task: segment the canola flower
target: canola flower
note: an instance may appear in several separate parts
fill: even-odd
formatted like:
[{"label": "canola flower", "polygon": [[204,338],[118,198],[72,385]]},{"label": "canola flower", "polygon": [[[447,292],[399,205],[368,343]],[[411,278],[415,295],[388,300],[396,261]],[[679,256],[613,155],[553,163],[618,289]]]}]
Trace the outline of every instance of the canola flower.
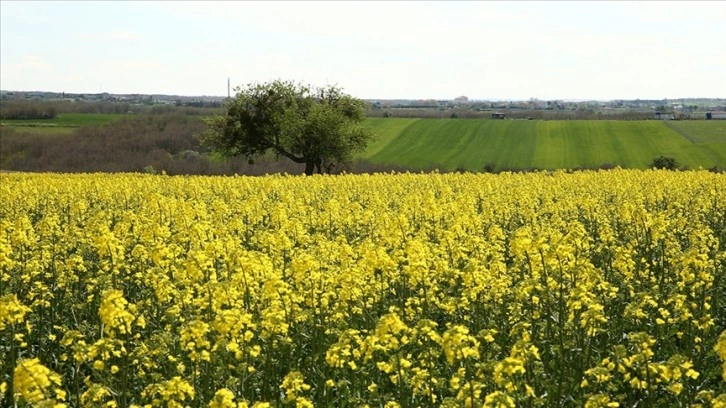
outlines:
[{"label": "canola flower", "polygon": [[609,171],[482,174],[387,174],[351,176],[177,177],[132,174],[124,175],[0,174],[0,406],[140,407],[405,406],[436,407],[615,406],[726,406],[726,176],[702,171],[685,172],[616,170]]},{"label": "canola flower", "polygon": [[61,386],[61,379],[60,375],[44,366],[37,358],[33,358],[20,361],[13,373],[13,391],[20,401],[24,402],[33,406],[43,407],[64,408],[66,407],[65,401],[66,393]]}]

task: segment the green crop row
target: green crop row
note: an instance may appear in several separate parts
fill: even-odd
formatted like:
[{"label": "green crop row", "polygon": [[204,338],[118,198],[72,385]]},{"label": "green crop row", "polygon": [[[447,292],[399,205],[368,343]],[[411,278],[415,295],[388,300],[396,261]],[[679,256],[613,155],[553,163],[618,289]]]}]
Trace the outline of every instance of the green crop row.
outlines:
[{"label": "green crop row", "polygon": [[684,121],[676,122],[654,121],[537,121],[515,120],[439,119],[398,119],[382,118],[369,121],[379,138],[367,151],[364,157],[374,163],[426,168],[438,167],[443,170],[461,169],[480,171],[486,166],[492,169],[522,169],[595,168],[605,166],[618,166],[626,168],[648,168],[655,157],[662,156],[674,157],[680,165],[690,168],[726,167],[726,122]]}]

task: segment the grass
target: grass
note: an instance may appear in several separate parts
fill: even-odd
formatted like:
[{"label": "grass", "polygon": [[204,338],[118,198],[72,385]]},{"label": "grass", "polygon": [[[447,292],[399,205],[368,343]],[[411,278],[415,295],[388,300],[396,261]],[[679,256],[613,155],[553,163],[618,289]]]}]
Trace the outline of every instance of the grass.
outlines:
[{"label": "grass", "polygon": [[[498,168],[507,167],[529,167],[534,152],[535,142],[534,137],[535,122],[527,121],[508,121],[500,126],[498,122],[492,121],[487,121],[477,124],[475,120],[468,130],[462,133],[462,141],[458,144],[455,154],[450,155],[444,162],[458,168],[466,168],[472,170],[481,170],[484,164],[491,164]],[[467,126],[468,120],[457,124],[463,131]],[[453,133],[449,136],[454,138],[457,133]]]},{"label": "grass", "polygon": [[697,146],[716,163],[720,167],[726,167],[726,121],[720,120],[712,120],[710,121],[671,121],[664,123],[669,127],[683,136]]},{"label": "grass", "polygon": [[376,137],[368,146],[366,151],[366,155],[370,155],[379,153],[389,143],[405,130],[409,126],[416,121],[416,119],[392,118],[371,118],[367,120],[367,125],[371,127]]},{"label": "grass", "polygon": [[550,169],[557,168],[596,167],[608,163],[630,168],[645,168],[649,166],[653,158],[660,155],[676,157],[680,164],[691,167],[707,164],[713,165],[709,157],[702,152],[699,148],[676,132],[664,126],[662,122],[650,121],[550,121],[538,123],[538,132],[536,154],[532,161],[533,167]]},{"label": "grass", "polygon": [[[522,121],[507,121],[505,130],[492,121],[456,119],[396,119],[393,124],[399,131],[398,135],[392,135],[393,131],[378,123],[374,130],[383,135],[380,139],[387,142],[384,146],[380,141],[371,149],[366,152],[366,158],[375,163],[390,163],[423,168],[434,166],[449,170],[459,167],[479,170],[484,163],[491,163],[501,166],[512,164],[501,160],[504,157],[512,157],[517,159],[515,164],[526,166],[532,155],[534,122]],[[506,136],[516,137],[521,143],[511,143]]]},{"label": "grass", "polygon": [[518,170],[533,168],[545,169],[572,168],[594,168],[606,165],[614,165],[626,168],[647,168],[654,158],[661,155],[675,157],[680,165],[692,168],[726,167],[726,124],[714,121],[669,122],[657,121],[549,121],[454,119],[371,119],[370,122],[379,139],[363,154],[366,159],[377,164],[393,164],[416,168],[436,167],[442,170],[465,169],[479,172],[486,164],[497,170],[507,169]]}]

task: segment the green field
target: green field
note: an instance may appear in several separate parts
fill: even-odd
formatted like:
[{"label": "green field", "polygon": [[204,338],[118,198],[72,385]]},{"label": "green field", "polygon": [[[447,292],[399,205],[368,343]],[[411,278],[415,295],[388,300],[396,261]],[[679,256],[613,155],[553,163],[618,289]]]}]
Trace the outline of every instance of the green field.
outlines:
[{"label": "green field", "polygon": [[460,168],[478,172],[488,165],[496,170],[509,169],[516,170],[523,169],[594,168],[602,166],[618,166],[626,168],[647,168],[654,158],[661,155],[675,157],[680,165],[690,168],[726,167],[726,123],[717,121],[668,122],[658,121],[544,121],[455,119],[401,119],[379,118],[368,120],[378,138],[362,156],[375,164],[394,164],[413,168],[450,170]]},{"label": "green field", "polygon": [[0,120],[0,125],[27,128],[75,128],[85,126],[98,125],[112,121],[128,115],[112,114],[100,114],[78,113],[64,113],[58,115],[52,119],[42,120],[38,119],[26,120]]},{"label": "green field", "polygon": [[666,125],[680,134],[700,148],[713,160],[723,167],[726,162],[726,121],[691,121],[665,122]]},{"label": "green field", "polygon": [[[678,165],[693,169],[718,167],[726,169],[726,121],[686,121],[542,120],[427,119],[407,118],[371,118],[366,121],[377,137],[360,157],[376,165],[391,165],[414,169],[429,170],[437,168],[443,171],[461,169],[473,171],[492,170],[561,169],[610,167],[647,168],[655,158],[662,155],[676,158]],[[46,135],[69,134],[79,127],[103,124],[128,116],[116,114],[63,113],[51,120],[1,120],[0,126],[13,128],[17,131]]]}]

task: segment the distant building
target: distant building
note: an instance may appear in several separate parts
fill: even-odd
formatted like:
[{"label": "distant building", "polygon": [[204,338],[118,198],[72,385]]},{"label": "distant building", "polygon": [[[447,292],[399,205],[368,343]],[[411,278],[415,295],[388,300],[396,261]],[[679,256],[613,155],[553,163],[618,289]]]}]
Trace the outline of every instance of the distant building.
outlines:
[{"label": "distant building", "polygon": [[706,119],[709,120],[726,120],[726,112],[722,111],[712,111],[706,113]]},{"label": "distant building", "polygon": [[468,97],[466,96],[460,96],[456,98],[455,97],[454,101],[460,103],[467,103],[468,101]]},{"label": "distant building", "polygon": [[504,119],[505,117],[505,113],[497,112],[495,112],[491,114],[492,119]]}]

